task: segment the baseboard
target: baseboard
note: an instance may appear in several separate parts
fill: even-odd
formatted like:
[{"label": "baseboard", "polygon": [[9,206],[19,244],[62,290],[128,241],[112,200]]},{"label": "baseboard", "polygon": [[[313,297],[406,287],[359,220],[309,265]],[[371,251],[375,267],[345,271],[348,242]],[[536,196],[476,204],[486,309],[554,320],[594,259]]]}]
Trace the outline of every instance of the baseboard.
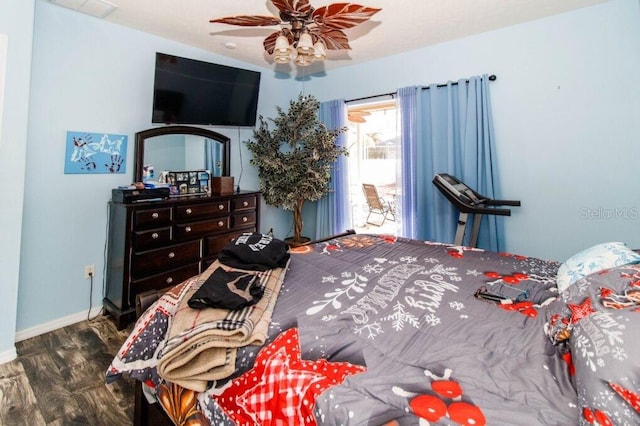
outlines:
[{"label": "baseboard", "polygon": [[17,357],[17,353],[15,347],[15,346],[11,349],[3,352],[0,352],[0,364],[2,364],[15,360]]},{"label": "baseboard", "polygon": [[90,312],[86,311],[81,312],[57,319],[47,323],[41,324],[31,328],[26,329],[16,332],[15,341],[17,342],[41,335],[75,323],[87,320],[87,317],[93,317],[100,314],[102,309],[101,305],[91,309]]}]

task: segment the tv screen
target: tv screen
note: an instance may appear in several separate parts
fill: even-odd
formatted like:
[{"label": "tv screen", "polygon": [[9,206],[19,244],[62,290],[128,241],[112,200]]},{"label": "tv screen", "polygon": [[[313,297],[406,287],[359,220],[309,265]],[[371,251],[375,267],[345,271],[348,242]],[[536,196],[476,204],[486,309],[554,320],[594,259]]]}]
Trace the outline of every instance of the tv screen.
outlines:
[{"label": "tv screen", "polygon": [[260,72],[252,71],[160,53],[156,54],[152,123],[232,126],[251,127],[255,125],[260,81]]}]

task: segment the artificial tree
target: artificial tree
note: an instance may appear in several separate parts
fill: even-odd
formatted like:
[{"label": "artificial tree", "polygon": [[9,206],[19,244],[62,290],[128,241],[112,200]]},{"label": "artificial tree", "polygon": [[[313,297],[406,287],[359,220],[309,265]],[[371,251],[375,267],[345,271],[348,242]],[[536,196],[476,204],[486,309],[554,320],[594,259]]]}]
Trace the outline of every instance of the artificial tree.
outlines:
[{"label": "artificial tree", "polygon": [[[302,207],[306,201],[317,201],[326,195],[330,190],[331,171],[340,155],[348,155],[348,150],[336,144],[337,137],[348,128],[329,129],[318,118],[319,102],[312,96],[300,94],[297,100],[292,100],[286,112],[277,106],[277,118],[269,119],[259,116],[259,125],[254,131],[254,139],[245,142],[253,156],[249,163],[258,167],[259,185],[266,203],[273,206],[293,211],[294,232],[290,242],[293,246],[301,244],[306,240],[302,235],[303,226]],[[269,128],[269,120],[275,125],[273,130]]]}]

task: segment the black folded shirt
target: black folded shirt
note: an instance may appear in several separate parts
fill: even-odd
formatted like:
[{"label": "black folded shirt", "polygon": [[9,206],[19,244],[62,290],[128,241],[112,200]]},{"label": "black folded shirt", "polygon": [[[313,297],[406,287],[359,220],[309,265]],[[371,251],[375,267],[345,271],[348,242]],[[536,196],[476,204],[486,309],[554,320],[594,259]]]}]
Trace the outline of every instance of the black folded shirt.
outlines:
[{"label": "black folded shirt", "polygon": [[217,268],[213,272],[195,293],[191,297],[188,301],[189,307],[196,309],[203,309],[209,307],[235,310],[258,303],[264,292],[264,288],[259,284],[259,280],[255,275],[242,272],[228,272],[221,268]]},{"label": "black folded shirt", "polygon": [[218,258],[220,262],[231,267],[241,269],[263,271],[274,268],[286,266],[290,256],[289,247],[284,241],[259,233],[245,233],[240,236],[225,246],[219,254]]}]

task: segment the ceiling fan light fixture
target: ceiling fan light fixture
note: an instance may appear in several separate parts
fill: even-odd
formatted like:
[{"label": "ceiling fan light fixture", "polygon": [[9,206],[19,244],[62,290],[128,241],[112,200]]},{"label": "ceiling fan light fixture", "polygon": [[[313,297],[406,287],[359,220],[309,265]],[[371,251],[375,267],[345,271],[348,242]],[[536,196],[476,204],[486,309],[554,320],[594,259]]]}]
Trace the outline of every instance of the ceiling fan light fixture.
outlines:
[{"label": "ceiling fan light fixture", "polygon": [[278,53],[274,55],[274,62],[280,64],[284,64],[289,63],[291,59],[290,54],[280,54]]},{"label": "ceiling fan light fixture", "polygon": [[319,40],[313,45],[314,51],[313,58],[316,60],[321,61],[326,59],[326,50],[323,42]]},{"label": "ceiling fan light fixture", "polygon": [[286,36],[281,34],[276,39],[274,51],[276,55],[289,55],[291,51],[292,50],[287,37]]},{"label": "ceiling fan light fixture", "polygon": [[300,36],[297,45],[297,50],[300,55],[314,55],[314,50],[313,43],[311,35],[307,32],[303,32]]},{"label": "ceiling fan light fixture", "polygon": [[313,56],[308,54],[298,54],[298,55],[295,59],[295,63],[297,66],[304,67],[310,65],[313,60]]}]

